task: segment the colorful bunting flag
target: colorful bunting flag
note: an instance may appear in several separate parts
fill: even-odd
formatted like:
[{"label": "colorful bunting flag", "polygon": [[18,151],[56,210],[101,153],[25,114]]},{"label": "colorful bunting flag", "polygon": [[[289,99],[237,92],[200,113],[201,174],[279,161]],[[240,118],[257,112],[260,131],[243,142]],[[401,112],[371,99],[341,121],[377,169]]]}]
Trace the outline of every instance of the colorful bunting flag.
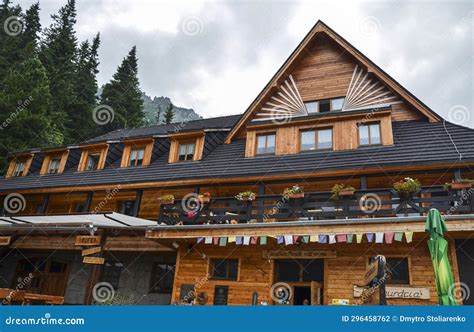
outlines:
[{"label": "colorful bunting flag", "polygon": [[243,243],[243,237],[241,236],[237,236],[236,239],[236,245],[242,245]]},{"label": "colorful bunting flag", "polygon": [[206,237],[205,240],[205,244],[212,244],[212,237]]},{"label": "colorful bunting flag", "polygon": [[250,243],[250,236],[244,236],[243,239],[243,245],[249,245]]},{"label": "colorful bunting flag", "polygon": [[221,237],[219,241],[219,246],[226,246],[227,244],[227,238],[225,237]]},{"label": "colorful bunting flag", "polygon": [[332,244],[336,243],[336,236],[334,235],[329,235],[329,243]]},{"label": "colorful bunting flag", "polygon": [[260,239],[260,245],[266,245],[267,243],[267,237],[265,236],[261,236]]},{"label": "colorful bunting flag", "polygon": [[311,235],[310,238],[310,242],[318,242],[318,235]]},{"label": "colorful bunting flag", "polygon": [[337,238],[337,242],[341,243],[342,242],[347,242],[347,235],[345,234],[339,234],[335,237]]},{"label": "colorful bunting flag", "polygon": [[285,245],[288,245],[293,244],[293,236],[291,235],[286,235],[284,236],[285,240]]},{"label": "colorful bunting flag", "polygon": [[382,232],[377,232],[375,235],[376,239],[375,242],[378,243],[383,243],[383,241],[384,233]]},{"label": "colorful bunting flag", "polygon": [[228,237],[228,242],[231,243],[235,243],[236,241],[236,237],[235,236],[232,236]]},{"label": "colorful bunting flag", "polygon": [[257,244],[258,244],[258,238],[260,237],[256,236],[252,236],[250,240],[250,244],[254,245]]},{"label": "colorful bunting flag", "polygon": [[327,243],[327,235],[319,235],[319,243]]},{"label": "colorful bunting flag", "polygon": [[214,245],[218,245],[219,243],[219,237],[213,237],[213,243]]},{"label": "colorful bunting flag", "polygon": [[296,235],[293,235],[293,243],[297,243],[300,236]]},{"label": "colorful bunting flag", "polygon": [[401,242],[403,239],[403,232],[396,232],[395,235],[394,239],[396,240],[394,241],[398,241]]},{"label": "colorful bunting flag", "polygon": [[356,233],[356,241],[357,243],[361,243],[362,241],[363,235],[362,233],[358,233],[357,235]]},{"label": "colorful bunting flag", "polygon": [[284,242],[284,237],[282,236],[278,236],[277,239],[277,243],[280,244],[284,244],[285,240]]},{"label": "colorful bunting flag", "polygon": [[369,243],[370,243],[372,242],[374,237],[374,233],[367,233],[366,236]]},{"label": "colorful bunting flag", "polygon": [[391,244],[393,243],[394,233],[395,232],[386,232],[385,235],[385,241],[387,244]]},{"label": "colorful bunting flag", "polygon": [[411,243],[413,238],[413,232],[405,232],[405,235],[407,243]]},{"label": "colorful bunting flag", "polygon": [[305,243],[309,243],[309,236],[303,236],[302,238],[302,242]]},{"label": "colorful bunting flag", "polygon": [[348,234],[347,237],[347,243],[352,243],[353,241],[354,234]]},{"label": "colorful bunting flag", "polygon": [[197,244],[198,244],[204,241],[204,237],[199,237],[197,240]]}]

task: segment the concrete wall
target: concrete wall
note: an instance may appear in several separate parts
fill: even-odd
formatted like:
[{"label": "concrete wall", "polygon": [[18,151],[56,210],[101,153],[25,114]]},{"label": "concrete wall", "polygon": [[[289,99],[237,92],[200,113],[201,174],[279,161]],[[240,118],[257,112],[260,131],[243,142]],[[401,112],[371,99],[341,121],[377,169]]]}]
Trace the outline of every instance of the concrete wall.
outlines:
[{"label": "concrete wall", "polygon": [[[67,252],[56,252],[52,255],[51,252],[23,252],[13,251],[0,260],[0,288],[8,288],[15,287],[14,279],[16,272],[18,261],[26,257],[48,257],[69,263],[69,268],[68,281],[65,296],[65,304],[82,304],[90,272],[93,266],[82,263],[82,258],[79,253]],[[165,305],[170,304],[171,298],[171,294],[154,294],[148,292],[153,265],[153,262],[159,258],[158,254],[148,254],[144,255],[136,254],[115,254],[107,258],[107,261],[113,261],[122,263],[124,267],[120,276],[119,287],[115,292],[115,296],[124,295],[131,297],[134,303],[140,305],[156,304],[161,305]]]}]

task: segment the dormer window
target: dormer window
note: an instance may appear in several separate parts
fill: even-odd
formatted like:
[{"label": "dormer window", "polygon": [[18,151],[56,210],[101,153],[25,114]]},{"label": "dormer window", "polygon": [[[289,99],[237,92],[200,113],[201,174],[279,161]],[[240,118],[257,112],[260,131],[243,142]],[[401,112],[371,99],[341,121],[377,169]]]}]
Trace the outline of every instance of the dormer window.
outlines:
[{"label": "dormer window", "polygon": [[15,177],[22,176],[25,169],[25,167],[26,163],[23,161],[19,161],[15,163],[15,167],[12,174],[12,177]]},{"label": "dormer window", "polygon": [[88,154],[88,156],[86,168],[87,171],[96,170],[97,170],[99,163],[100,158],[100,154]]},{"label": "dormer window", "polygon": [[180,143],[179,146],[179,153],[178,160],[181,161],[187,161],[192,160],[194,159],[195,149],[195,143],[193,142],[189,143]]},{"label": "dormer window", "polygon": [[143,148],[140,148],[136,149],[132,149],[130,153],[129,166],[130,167],[136,166],[140,166],[144,163],[143,162],[145,151],[145,149]]},{"label": "dormer window", "polygon": [[275,147],[276,137],[275,133],[271,133],[273,134],[269,134],[259,135],[257,137],[257,145],[256,154],[259,155],[263,155],[274,154],[275,152]]},{"label": "dormer window", "polygon": [[360,124],[359,125],[359,142],[361,146],[374,145],[381,144],[381,140],[380,123],[376,122],[378,123]]},{"label": "dormer window", "polygon": [[55,174],[59,173],[61,158],[59,157],[55,158],[51,158],[49,162],[47,173],[50,174]]},{"label": "dormer window", "polygon": [[152,137],[147,139],[142,139],[132,140],[124,142],[124,149],[121,162],[121,168],[127,167],[148,166],[151,162],[154,140]]}]

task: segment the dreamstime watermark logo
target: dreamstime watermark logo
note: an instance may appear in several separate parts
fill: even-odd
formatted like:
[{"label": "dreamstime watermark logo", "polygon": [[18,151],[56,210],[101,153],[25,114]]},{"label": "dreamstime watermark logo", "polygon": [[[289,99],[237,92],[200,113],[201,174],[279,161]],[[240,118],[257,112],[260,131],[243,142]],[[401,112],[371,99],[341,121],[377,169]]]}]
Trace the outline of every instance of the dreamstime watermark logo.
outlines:
[{"label": "dreamstime watermark logo", "polygon": [[359,22],[359,29],[362,35],[364,35],[368,37],[371,37],[377,33],[380,28],[381,24],[377,17],[371,16],[367,16],[362,18]]},{"label": "dreamstime watermark logo", "polygon": [[450,286],[448,293],[452,300],[456,301],[459,299],[463,301],[468,300],[470,297],[470,289],[468,285],[462,282],[457,282]]},{"label": "dreamstime watermark logo", "polygon": [[203,32],[204,27],[204,23],[203,22],[199,17],[195,16],[189,16],[184,19],[181,24],[181,28],[184,34],[188,35],[189,36],[194,36],[199,34]]},{"label": "dreamstime watermark logo", "polygon": [[16,16],[9,16],[4,22],[4,30],[7,35],[12,36],[16,36],[20,35],[23,31],[24,27],[24,24],[20,17]]},{"label": "dreamstime watermark logo", "polygon": [[273,284],[270,290],[270,295],[272,299],[276,302],[280,304],[287,304],[291,300],[293,296],[293,292],[292,287],[288,284],[284,282],[280,282]]},{"label": "dreamstime watermark logo", "polygon": [[99,213],[107,204],[120,190],[121,185],[117,185],[116,187],[111,190],[109,189],[106,190],[106,194],[104,198],[96,205],[91,213],[94,214]]},{"label": "dreamstime watermark logo", "polygon": [[201,208],[201,203],[199,197],[199,195],[195,193],[190,193],[186,195],[182,199],[181,203],[182,209],[187,213],[194,213],[198,212]]},{"label": "dreamstime watermark logo", "polygon": [[33,97],[29,96],[28,98],[23,101],[19,100],[17,103],[17,106],[14,112],[11,113],[0,125],[0,129],[2,130],[7,128],[11,122],[13,122],[19,115],[21,113],[30,105],[31,101],[33,101]]},{"label": "dreamstime watermark logo", "polygon": [[92,115],[93,117],[93,121],[98,125],[104,125],[113,122],[115,114],[113,108],[107,105],[99,105],[93,109]]},{"label": "dreamstime watermark logo", "polygon": [[469,110],[466,106],[462,105],[455,105],[449,109],[448,114],[448,120],[453,123],[460,125],[465,125],[469,123],[471,115]]},{"label": "dreamstime watermark logo", "polygon": [[276,124],[285,124],[291,121],[293,116],[288,112],[284,112],[284,113],[275,108],[269,113],[271,114],[270,117],[271,121]]},{"label": "dreamstime watermark logo", "polygon": [[373,193],[369,193],[362,196],[359,201],[359,206],[360,210],[366,213],[371,214],[379,211],[381,207],[381,200],[379,196],[377,194]]},{"label": "dreamstime watermark logo", "polygon": [[10,214],[15,214],[23,211],[26,207],[26,201],[23,195],[19,193],[14,193],[7,195],[4,200],[3,205],[5,211]]},{"label": "dreamstime watermark logo", "polygon": [[106,282],[99,282],[93,287],[93,291],[92,293],[94,301],[99,303],[103,303],[112,300],[115,296],[115,291],[113,287],[110,283]]},{"label": "dreamstime watermark logo", "polygon": [[12,300],[14,300],[16,295],[21,291],[28,285],[29,285],[34,277],[35,276],[31,273],[30,272],[27,276],[23,277],[24,278],[20,277],[17,279],[17,286],[3,299],[2,304],[5,305],[9,304]]},{"label": "dreamstime watermark logo", "polygon": [[175,125],[173,129],[174,133],[179,133],[181,130],[185,128],[188,122],[200,119],[198,115],[194,113],[189,113],[191,114],[187,114],[185,118],[180,122],[176,124]]}]

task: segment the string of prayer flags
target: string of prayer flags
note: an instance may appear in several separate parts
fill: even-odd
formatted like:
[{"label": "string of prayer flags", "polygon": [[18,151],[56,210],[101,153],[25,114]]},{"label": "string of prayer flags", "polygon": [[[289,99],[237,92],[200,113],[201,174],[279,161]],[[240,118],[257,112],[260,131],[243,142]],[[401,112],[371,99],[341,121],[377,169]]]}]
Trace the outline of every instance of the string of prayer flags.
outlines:
[{"label": "string of prayer flags", "polygon": [[391,231],[385,231],[387,232],[364,233],[346,234],[327,234],[299,235],[262,236],[228,236],[214,237],[210,236],[197,238],[197,244],[201,243],[222,246],[226,246],[233,243],[237,245],[243,245],[247,246],[252,245],[268,245],[268,237],[275,238],[279,245],[291,245],[300,242],[305,244],[310,243],[332,244],[339,243],[354,243],[354,237],[357,244],[363,243],[363,236],[365,235],[369,244],[374,242],[378,244],[393,244],[394,241],[401,242],[403,241],[403,237],[405,234],[406,243],[412,243],[414,231],[397,232]]}]

